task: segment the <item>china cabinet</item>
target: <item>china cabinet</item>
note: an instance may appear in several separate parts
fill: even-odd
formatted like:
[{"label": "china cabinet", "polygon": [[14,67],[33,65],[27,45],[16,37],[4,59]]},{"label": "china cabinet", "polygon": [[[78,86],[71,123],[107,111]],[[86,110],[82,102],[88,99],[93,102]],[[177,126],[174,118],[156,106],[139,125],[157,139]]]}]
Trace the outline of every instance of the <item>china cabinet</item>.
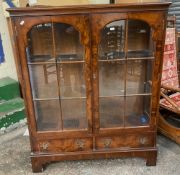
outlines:
[{"label": "china cabinet", "polygon": [[117,4],[105,5],[95,5],[51,7],[17,8],[7,9],[10,13],[14,39],[13,44],[16,49],[16,62],[19,79],[25,101],[30,136],[32,168],[34,172],[38,172],[42,171],[44,165],[50,162],[65,160],[93,159],[97,158],[134,157],[146,158],[146,165],[155,165],[157,156],[156,137],[157,120],[159,101],[159,94],[161,75],[165,31],[167,10],[170,3],[164,3]]}]

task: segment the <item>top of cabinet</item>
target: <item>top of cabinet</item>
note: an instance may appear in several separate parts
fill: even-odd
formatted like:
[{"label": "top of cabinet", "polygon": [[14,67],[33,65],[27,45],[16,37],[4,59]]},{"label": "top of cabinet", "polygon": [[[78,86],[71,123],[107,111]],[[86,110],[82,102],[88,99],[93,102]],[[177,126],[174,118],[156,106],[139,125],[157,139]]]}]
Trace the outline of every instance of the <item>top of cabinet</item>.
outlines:
[{"label": "top of cabinet", "polygon": [[109,12],[113,13],[118,12],[122,12],[151,11],[158,11],[167,10],[171,2],[159,2],[155,3],[132,3],[112,4],[106,4],[102,5],[98,4],[94,5],[82,5],[62,6],[57,7],[47,6],[38,6],[34,7],[18,8],[8,8],[7,10],[10,14],[10,16],[34,16],[49,15],[68,14],[80,14],[99,13],[104,13]]}]

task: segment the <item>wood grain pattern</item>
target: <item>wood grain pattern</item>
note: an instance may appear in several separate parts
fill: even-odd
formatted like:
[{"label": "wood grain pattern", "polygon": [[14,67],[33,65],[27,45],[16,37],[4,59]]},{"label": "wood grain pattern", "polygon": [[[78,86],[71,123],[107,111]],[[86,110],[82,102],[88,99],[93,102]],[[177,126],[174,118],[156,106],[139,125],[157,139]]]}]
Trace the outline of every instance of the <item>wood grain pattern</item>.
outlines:
[{"label": "wood grain pattern", "polygon": [[[143,3],[141,4],[90,5],[88,6],[72,6],[44,8],[46,7],[8,9],[10,13],[12,24],[12,30],[14,34],[17,57],[16,61],[20,82],[22,89],[26,107],[31,145],[31,159],[33,172],[41,172],[45,164],[52,162],[63,160],[73,160],[101,158],[130,157],[140,157],[146,159],[146,165],[155,165],[157,156],[156,141],[156,133],[160,91],[160,85],[163,55],[166,21],[167,10],[170,3]],[[48,52],[57,60],[53,63],[57,70],[55,71],[58,76],[57,81],[61,77],[58,74],[58,66],[65,65],[66,72],[66,76],[73,77],[70,79],[74,82],[74,76],[71,72],[77,68],[76,64],[84,64],[84,74],[75,76],[85,76],[86,98],[86,114],[88,128],[78,129],[46,130],[38,130],[37,117],[34,106],[34,102],[31,83],[31,76],[27,66],[41,65],[46,67],[49,63],[45,61],[28,63],[26,50],[29,45],[28,40],[28,34],[32,27],[41,24],[48,24],[46,23],[57,24],[64,24],[72,26],[80,35],[80,42],[84,49],[84,61],[81,63],[76,61],[72,62],[73,67],[70,71],[67,65],[72,63],[66,60],[61,63],[57,61],[58,54],[61,54],[61,50],[65,50],[65,53],[77,50],[72,46],[77,44],[73,41],[76,37],[69,38],[69,40],[63,40],[65,44],[58,48],[61,38],[59,39],[60,34],[53,31],[52,53]],[[126,27],[125,55],[123,62],[118,57],[115,62],[103,60],[103,64],[107,64],[104,68],[108,69],[108,64],[113,65],[120,64],[119,61],[125,65],[124,72],[131,70],[128,76],[124,75],[125,79],[122,82],[139,80],[137,84],[143,80],[142,75],[138,72],[142,72],[147,76],[145,69],[148,65],[142,66],[144,63],[137,69],[139,61],[147,59],[146,57],[137,58],[134,54],[134,60],[127,59],[128,53],[128,20],[137,20],[146,23],[151,28],[152,34],[152,39],[155,44],[154,55],[148,58],[153,62],[151,92],[145,93],[127,94],[127,84],[125,87],[125,93],[120,95],[125,99],[120,109],[130,111],[127,116],[125,111],[117,120],[115,117],[112,126],[121,119],[124,124],[113,127],[101,128],[99,114],[100,110],[99,89],[99,84],[100,58],[99,47],[101,40],[101,32],[108,23],[124,19]],[[148,123],[144,125],[140,125],[138,120],[135,126],[132,119],[137,116],[130,115],[135,111],[140,112],[145,105],[139,102],[137,96],[151,96],[150,106],[148,103],[149,117]],[[40,45],[42,39],[38,37],[36,32],[37,37],[33,39],[34,46],[37,45],[34,49],[33,55],[37,55],[42,53],[46,54],[46,50]],[[137,37],[143,38],[141,41],[145,42],[145,48],[148,48],[148,40],[145,35],[139,33]],[[144,46],[141,42],[138,47],[134,47],[131,42],[131,48],[137,49]],[[109,106],[116,106],[116,100],[112,100],[112,102]],[[46,84],[51,81],[51,77],[47,77]],[[120,94],[115,94],[113,98],[119,98]],[[134,106],[130,108],[130,104],[137,104],[137,108]],[[112,81],[116,79],[112,77],[107,80]],[[75,112],[73,119],[78,119]],[[58,97],[54,99],[62,98],[60,92]],[[112,116],[106,120],[111,122]],[[106,109],[106,103],[104,103],[104,112]],[[40,98],[39,101],[43,100],[46,101],[47,99]],[[78,121],[72,120],[74,122],[78,125]],[[58,83],[58,89],[62,85]],[[63,116],[61,120],[61,126],[63,121]],[[112,111],[113,115],[115,115],[115,111]],[[142,32],[147,29],[143,28]],[[45,41],[42,45],[46,45]],[[115,67],[113,71],[117,71]],[[79,82],[79,78],[75,84]],[[128,103],[127,97],[130,99]]]}]

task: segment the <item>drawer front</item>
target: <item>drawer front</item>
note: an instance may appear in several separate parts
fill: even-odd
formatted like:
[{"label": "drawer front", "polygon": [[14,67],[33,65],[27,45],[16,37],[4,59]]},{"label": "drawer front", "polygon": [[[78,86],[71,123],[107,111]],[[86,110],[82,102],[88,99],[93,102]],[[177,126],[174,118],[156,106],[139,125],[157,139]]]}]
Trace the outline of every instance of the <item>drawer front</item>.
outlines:
[{"label": "drawer front", "polygon": [[78,138],[74,139],[64,139],[54,140],[42,141],[38,141],[36,145],[35,151],[41,152],[52,153],[68,152],[81,151],[85,151],[92,150],[92,138]]},{"label": "drawer front", "polygon": [[96,149],[127,149],[134,148],[149,147],[153,147],[154,145],[155,140],[154,136],[149,134],[141,135],[136,134],[133,134],[129,135],[114,136],[110,137],[96,137],[96,141],[95,146],[96,144]]}]

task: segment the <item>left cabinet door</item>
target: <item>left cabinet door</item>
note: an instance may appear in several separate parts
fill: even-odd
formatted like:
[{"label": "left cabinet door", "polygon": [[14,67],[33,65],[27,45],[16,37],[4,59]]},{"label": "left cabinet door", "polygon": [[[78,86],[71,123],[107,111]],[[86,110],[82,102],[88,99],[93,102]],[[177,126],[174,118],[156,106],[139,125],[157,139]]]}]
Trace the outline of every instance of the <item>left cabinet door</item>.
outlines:
[{"label": "left cabinet door", "polygon": [[[90,61],[89,32],[88,25],[89,21],[88,16],[80,15],[60,15],[62,16],[40,18],[28,17],[21,20],[20,24],[27,24],[26,27],[21,26],[21,30],[24,35],[24,40],[25,58],[20,58],[26,65],[23,69],[23,76],[26,76],[26,70],[30,84],[26,88],[26,96],[31,96],[32,107],[34,123],[35,123],[37,131],[60,131],[64,132],[77,131],[86,131],[91,132],[92,128],[91,100]],[[31,93],[28,93],[28,88]]]}]

